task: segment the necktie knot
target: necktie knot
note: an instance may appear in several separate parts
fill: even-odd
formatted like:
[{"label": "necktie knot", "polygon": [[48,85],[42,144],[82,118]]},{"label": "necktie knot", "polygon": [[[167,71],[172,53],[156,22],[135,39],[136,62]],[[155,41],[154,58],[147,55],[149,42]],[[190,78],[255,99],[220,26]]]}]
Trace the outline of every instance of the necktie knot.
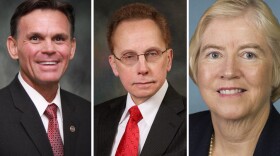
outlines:
[{"label": "necktie knot", "polygon": [[143,118],[141,113],[138,107],[136,105],[134,106],[129,109],[130,117],[137,123]]},{"label": "necktie knot", "polygon": [[56,104],[49,104],[44,113],[46,115],[48,119],[52,119],[55,118],[56,120],[57,116],[57,108]]}]

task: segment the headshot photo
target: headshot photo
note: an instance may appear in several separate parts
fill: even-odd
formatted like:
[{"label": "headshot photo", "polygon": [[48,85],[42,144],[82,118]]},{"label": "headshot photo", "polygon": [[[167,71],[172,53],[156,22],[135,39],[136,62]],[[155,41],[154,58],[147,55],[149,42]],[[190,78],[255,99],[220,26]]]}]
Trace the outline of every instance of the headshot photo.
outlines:
[{"label": "headshot photo", "polygon": [[0,115],[1,118],[0,123],[3,126],[0,131],[0,155],[25,155],[40,156],[44,155],[53,156],[74,156],[79,155],[90,156],[92,148],[91,141],[91,128],[92,124],[91,113],[92,113],[91,94],[91,2],[81,2],[53,0],[25,0],[15,1],[0,2],[3,7],[0,14],[1,24],[0,32],[1,36],[0,41],[0,62],[2,63],[0,83],[0,98],[1,102]]},{"label": "headshot photo", "polygon": [[[190,0],[189,3],[189,36],[190,40],[193,34],[194,34],[195,30],[200,18],[209,6],[210,6],[217,0],[203,0],[203,2],[194,0]],[[208,109],[203,100],[197,87],[191,78],[189,78],[189,97],[191,97],[189,101],[189,113],[193,113]],[[280,18],[280,11],[278,7],[279,4],[280,6],[280,1],[268,0],[264,0],[268,5],[275,15],[279,21]],[[276,101],[275,107],[279,110],[280,110],[280,101]]]},{"label": "headshot photo", "polygon": [[280,93],[280,28],[279,21],[280,13],[278,7],[280,3],[275,1],[251,0],[215,0],[197,3],[196,1],[190,1],[190,6],[189,21],[190,25],[189,60],[189,114],[189,156],[226,155],[280,155],[280,135],[279,131],[280,127],[279,103]]},{"label": "headshot photo", "polygon": [[140,2],[149,4],[153,6],[167,18],[168,24],[170,28],[171,38],[171,47],[168,47],[173,49],[173,58],[172,67],[171,71],[167,74],[168,80],[181,95],[186,95],[186,27],[186,0],[180,0],[175,3],[171,1],[159,1],[137,0],[121,1],[99,0],[95,0],[94,3],[94,105],[99,104],[115,97],[123,95],[127,93],[120,81],[117,77],[115,77],[109,64],[108,58],[111,53],[108,45],[107,38],[107,29],[110,18],[115,10],[126,4],[136,2]]},{"label": "headshot photo", "polygon": [[[185,49],[186,43],[185,29],[186,27],[186,4],[183,0],[178,3],[164,2],[153,3],[146,1],[134,1],[123,3],[113,3],[110,8],[113,12],[105,11],[105,7],[110,7],[103,0],[95,3],[95,23],[104,24],[95,27],[95,47],[94,100],[95,104],[94,109],[94,155],[108,156],[112,155],[121,156],[127,155],[132,156],[167,155],[186,156],[186,99],[185,95],[186,53]],[[103,17],[108,14],[108,18],[103,19],[98,17]]]},{"label": "headshot photo", "polygon": [[[91,56],[94,54],[91,51],[91,42],[92,44],[91,35],[91,1],[89,0],[79,2],[74,0],[65,0],[73,5],[75,10],[75,34],[74,34],[77,43],[75,56],[70,62],[66,71],[59,84],[66,90],[76,94],[90,101],[91,101]],[[23,1],[21,0],[13,0],[9,1],[1,1],[0,4],[1,6],[5,6],[0,11],[1,26],[0,29],[0,60],[2,68],[0,68],[0,74],[2,75],[0,78],[0,88],[2,88],[12,81],[19,69],[18,62],[11,59],[8,53],[6,43],[7,38],[10,34],[10,20],[17,5]]]}]

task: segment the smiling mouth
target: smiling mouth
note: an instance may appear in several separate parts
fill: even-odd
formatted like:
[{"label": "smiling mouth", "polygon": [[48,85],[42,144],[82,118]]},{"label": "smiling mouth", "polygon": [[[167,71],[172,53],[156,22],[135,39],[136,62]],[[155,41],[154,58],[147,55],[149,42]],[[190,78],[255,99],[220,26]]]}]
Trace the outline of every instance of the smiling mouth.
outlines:
[{"label": "smiling mouth", "polygon": [[56,61],[47,61],[45,62],[39,62],[39,64],[44,65],[55,65],[59,63]]},{"label": "smiling mouth", "polygon": [[219,94],[228,95],[232,95],[242,93],[246,91],[245,89],[221,89],[217,91]]}]

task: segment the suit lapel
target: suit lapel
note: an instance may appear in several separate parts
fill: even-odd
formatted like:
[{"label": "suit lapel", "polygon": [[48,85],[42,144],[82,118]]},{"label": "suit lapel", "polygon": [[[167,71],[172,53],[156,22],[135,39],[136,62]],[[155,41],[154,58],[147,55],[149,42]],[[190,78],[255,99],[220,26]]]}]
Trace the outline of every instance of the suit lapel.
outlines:
[{"label": "suit lapel", "polygon": [[65,97],[64,92],[65,91],[61,90],[61,102],[62,106],[63,122],[64,140],[64,155],[73,155],[75,152],[75,148],[77,141],[77,136],[79,135],[79,131],[80,123],[77,116],[76,118],[74,113],[75,109],[74,104],[73,106],[72,101],[69,100]]},{"label": "suit lapel", "polygon": [[169,85],[169,87],[161,105],[156,116],[152,126],[148,135],[141,153],[141,156],[152,155],[162,155],[168,147],[168,146],[172,141],[181,124],[186,121],[181,117],[177,114],[185,110],[185,104],[183,104],[182,98],[177,94],[173,88]]},{"label": "suit lapel", "polygon": [[97,126],[100,135],[97,137],[100,137],[99,142],[100,140],[99,144],[98,142],[100,150],[99,153],[102,153],[102,155],[110,155],[115,137],[115,136],[117,132],[118,124],[124,110],[126,103],[126,96],[124,96],[120,98],[120,99],[113,103],[111,103],[106,112],[104,112],[100,118],[101,124],[100,123],[98,128]]},{"label": "suit lapel", "polygon": [[273,155],[279,155],[280,151],[280,131],[279,133],[280,125],[280,116],[276,109],[273,105],[271,105],[270,114],[265,126],[262,131],[257,144],[254,152],[254,156]]},{"label": "suit lapel", "polygon": [[41,154],[42,155],[52,155],[52,150],[44,127],[42,121],[36,108],[32,101],[27,94],[16,76],[16,77],[12,83],[11,82],[10,88],[11,94],[14,101],[15,107],[22,111],[21,121],[20,121],[23,127],[27,134],[33,142],[36,147]]}]

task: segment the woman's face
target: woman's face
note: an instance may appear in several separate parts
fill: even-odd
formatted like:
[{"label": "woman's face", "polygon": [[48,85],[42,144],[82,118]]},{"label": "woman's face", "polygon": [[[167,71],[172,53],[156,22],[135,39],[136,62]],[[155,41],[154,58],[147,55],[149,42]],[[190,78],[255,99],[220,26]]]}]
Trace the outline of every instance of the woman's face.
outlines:
[{"label": "woman's face", "polygon": [[272,70],[273,66],[272,59],[272,53],[266,41],[264,36],[249,20],[245,15],[240,17],[230,18],[216,18],[209,24],[202,36],[201,45],[198,61],[198,67],[197,78],[198,86],[202,96],[212,113],[226,119],[234,120],[249,116],[254,116],[269,109],[271,91],[272,89]]}]

